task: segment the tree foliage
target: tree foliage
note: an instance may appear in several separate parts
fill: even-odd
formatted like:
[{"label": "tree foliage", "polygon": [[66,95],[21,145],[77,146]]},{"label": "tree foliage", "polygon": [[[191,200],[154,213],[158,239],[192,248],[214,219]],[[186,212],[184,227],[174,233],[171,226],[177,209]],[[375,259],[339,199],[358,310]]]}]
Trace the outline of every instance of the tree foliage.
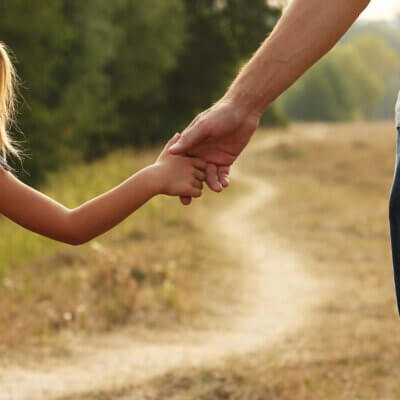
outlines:
[{"label": "tree foliage", "polygon": [[65,61],[65,50],[73,36],[72,28],[63,17],[63,0],[40,0],[33,2],[27,2],[23,0],[16,0],[11,3],[0,2],[0,26],[1,38],[12,50],[16,60],[16,65],[21,81],[22,102],[20,107],[19,124],[20,129],[26,133],[26,147],[30,147],[29,153],[36,155],[35,162],[28,160],[27,167],[33,177],[38,176],[40,171],[57,166],[63,161],[60,149],[65,148],[66,138],[63,131],[59,129],[62,114],[61,105],[63,101],[64,93],[59,81],[59,72],[63,69]]},{"label": "tree foliage", "polygon": [[[310,121],[317,120],[338,121],[364,118],[368,119],[388,116],[392,117],[394,104],[394,91],[398,90],[396,79],[400,73],[400,58],[392,48],[383,39],[371,34],[363,34],[337,46],[333,51],[326,56],[301,78],[281,99],[281,104],[289,119]],[[390,105],[386,104],[384,112],[379,111],[384,100],[390,97]],[[388,87],[391,92],[388,97]]]},{"label": "tree foliage", "polygon": [[198,113],[215,101],[224,91],[236,74],[241,63],[255,51],[266,36],[272,29],[280,14],[279,10],[271,7],[263,0],[253,0],[251,4],[242,0],[198,0],[194,2],[190,0],[184,0],[187,28],[185,44],[179,55],[177,66],[168,76],[168,100],[163,120],[168,122],[169,130],[173,131],[184,126]]},{"label": "tree foliage", "polygon": [[17,60],[17,69],[22,81],[21,90],[24,101],[20,108],[19,126],[26,136],[25,146],[31,155],[24,165],[30,176],[22,176],[26,180],[40,180],[47,170],[59,168],[68,162],[99,157],[114,148],[129,145],[136,146],[154,143],[172,135],[174,130],[182,130],[196,113],[208,106],[222,94],[242,63],[258,46],[272,28],[279,15],[279,10],[269,7],[264,0],[253,0],[250,5],[246,0],[112,0],[81,1],[77,0],[37,0],[31,3],[24,0],[0,3],[0,37],[13,51]]}]

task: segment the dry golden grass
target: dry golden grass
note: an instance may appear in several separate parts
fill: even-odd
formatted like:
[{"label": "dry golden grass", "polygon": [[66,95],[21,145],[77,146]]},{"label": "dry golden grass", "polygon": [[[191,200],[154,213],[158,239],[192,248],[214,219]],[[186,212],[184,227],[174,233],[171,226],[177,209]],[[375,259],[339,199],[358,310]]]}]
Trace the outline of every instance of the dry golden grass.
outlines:
[{"label": "dry golden grass", "polygon": [[[392,124],[296,125],[288,132],[267,133],[287,138],[279,145],[269,149],[261,148],[246,164],[250,170],[265,177],[279,189],[278,197],[268,203],[258,219],[261,227],[276,233],[284,241],[302,255],[307,270],[318,278],[322,284],[317,295],[324,299],[301,330],[293,333],[275,348],[228,360],[223,365],[199,369],[175,371],[140,386],[117,393],[92,394],[78,399],[115,400],[119,394],[125,400],[158,399],[185,400],[227,399],[234,400],[331,400],[336,399],[397,400],[400,396],[400,330],[395,308],[388,231],[387,206],[394,164],[395,134]],[[161,326],[166,309],[165,326],[173,325],[193,312],[179,312],[189,299],[194,302],[188,309],[197,309],[206,298],[201,288],[220,273],[221,262],[214,249],[207,244],[204,233],[188,213],[165,217],[176,204],[163,201],[152,210],[138,215],[135,226],[126,225],[100,240],[102,247],[87,247],[72,254],[64,248],[36,263],[38,270],[31,264],[16,270],[14,279],[31,273],[30,278],[50,291],[49,304],[63,305],[68,293],[72,293],[71,306],[56,313],[62,321],[61,328],[50,328],[48,332],[69,329],[108,329],[118,323],[143,320]],[[9,295],[0,297],[6,311],[14,298],[15,321],[23,324],[27,309],[34,309],[41,301],[35,296],[20,300],[8,287]],[[104,290],[108,299],[119,299],[118,293],[132,293],[133,305],[120,321],[117,313],[111,312],[113,318],[109,321],[107,310],[113,307],[106,303],[100,306],[103,296],[95,297]],[[79,293],[87,299],[93,299],[94,306],[82,328],[76,315],[67,323],[63,321],[64,313],[78,308]],[[205,206],[233,199],[227,195],[218,199],[206,199]],[[53,288],[65,279],[67,283],[64,295],[57,296],[61,286]],[[2,328],[14,321],[12,316],[0,323]],[[88,279],[72,272],[90,271]],[[91,282],[95,289],[99,284],[100,291],[87,289]],[[103,261],[105,256],[110,257],[110,250],[114,261]],[[123,290],[114,295],[115,284]],[[44,311],[39,318],[49,322]],[[285,279],[283,275],[278,285],[285,285]],[[126,258],[126,254],[134,254],[134,260]],[[0,342],[6,337],[0,331]],[[19,306],[25,311],[18,316]],[[62,266],[54,272],[53,265]],[[133,274],[134,283],[127,277]],[[154,227],[149,221],[158,221]],[[29,331],[33,325],[24,327]]]},{"label": "dry golden grass", "polygon": [[[219,261],[219,256],[205,236],[201,224],[197,223],[196,216],[202,206],[198,203],[190,208],[183,208],[177,199],[159,197],[154,199],[121,225],[110,232],[84,246],[76,247],[59,244],[31,233],[3,219],[0,223],[0,253],[2,257],[0,268],[0,360],[22,354],[26,357],[28,347],[37,355],[50,352],[58,354],[65,351],[64,338],[74,334],[103,332],[125,326],[157,329],[194,323],[204,314],[208,314],[209,303],[203,301],[205,297],[217,299],[219,295],[208,284],[217,274],[214,267]],[[134,171],[150,163],[154,158],[156,151],[144,153],[121,152],[89,165],[76,166],[50,177],[43,191],[65,204],[72,207],[116,185]]]},{"label": "dry golden grass", "polygon": [[[229,360],[224,366],[174,372],[131,391],[123,399],[148,399],[195,400],[222,399],[258,400],[277,399],[282,400],[379,399],[400,399],[400,327],[395,307],[389,243],[387,206],[393,171],[396,134],[392,124],[359,124],[348,125],[298,125],[291,128],[287,142],[269,150],[261,149],[249,164],[254,173],[262,174],[279,188],[279,194],[273,203],[266,205],[263,224],[303,255],[306,268],[320,279],[324,302],[314,309],[312,317],[300,331],[294,333],[276,348]],[[94,395],[90,398],[101,400],[115,399],[115,394]],[[305,139],[302,134],[311,131],[323,140]],[[286,284],[283,275],[278,285]]]}]

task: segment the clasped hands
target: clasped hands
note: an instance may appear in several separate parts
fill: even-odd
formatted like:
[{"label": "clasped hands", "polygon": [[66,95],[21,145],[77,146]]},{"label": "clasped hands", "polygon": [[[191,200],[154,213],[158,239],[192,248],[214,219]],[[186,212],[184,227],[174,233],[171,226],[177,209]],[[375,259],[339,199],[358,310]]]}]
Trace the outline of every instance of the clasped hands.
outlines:
[{"label": "clasped hands", "polygon": [[[210,189],[215,192],[220,192],[229,185],[229,179],[230,167],[234,162],[248,143],[252,135],[259,125],[260,115],[248,113],[239,105],[232,100],[226,99],[222,99],[210,108],[197,116],[168,149],[170,154],[179,155],[183,155],[200,158],[207,163],[205,180]],[[191,197],[184,197],[180,197],[182,204],[187,205],[191,204]]]}]

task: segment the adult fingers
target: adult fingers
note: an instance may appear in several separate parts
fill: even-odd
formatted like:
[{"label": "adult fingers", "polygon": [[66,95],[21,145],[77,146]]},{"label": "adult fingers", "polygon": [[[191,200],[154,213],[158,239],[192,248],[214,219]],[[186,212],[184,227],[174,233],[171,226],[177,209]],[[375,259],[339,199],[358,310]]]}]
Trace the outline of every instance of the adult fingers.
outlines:
[{"label": "adult fingers", "polygon": [[221,166],[219,167],[218,168],[218,177],[219,181],[224,188],[229,186],[229,179],[230,167],[228,166]]},{"label": "adult fingers", "polygon": [[168,140],[166,147],[167,145],[167,149],[168,148],[172,145],[178,142],[179,138],[180,138],[180,134],[179,133],[175,133],[175,135],[171,138]]},{"label": "adult fingers", "polygon": [[222,186],[220,182],[219,181],[217,173],[217,166],[214,164],[209,164],[207,165],[206,176],[206,181],[209,188],[215,192],[221,192],[222,190]]}]

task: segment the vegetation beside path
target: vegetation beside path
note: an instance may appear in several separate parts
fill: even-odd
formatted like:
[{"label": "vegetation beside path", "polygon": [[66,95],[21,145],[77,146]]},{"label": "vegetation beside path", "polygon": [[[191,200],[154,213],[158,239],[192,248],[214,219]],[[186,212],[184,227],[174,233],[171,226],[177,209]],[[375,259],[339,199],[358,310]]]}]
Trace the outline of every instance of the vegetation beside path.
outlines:
[{"label": "vegetation beside path", "polygon": [[[68,350],[68,343],[74,335],[104,333],[123,328],[159,330],[199,323],[203,316],[212,313],[212,300],[218,301],[220,295],[214,284],[218,274],[218,265],[230,267],[220,252],[214,251],[212,242],[207,238],[199,217],[201,210],[207,207],[208,201],[196,202],[189,208],[182,207],[177,199],[161,197],[154,199],[117,228],[86,245],[78,247],[59,244],[24,230],[4,218],[0,220],[1,249],[0,274],[0,356],[3,361],[22,353],[26,356],[47,354],[62,355]],[[138,152],[127,151],[115,153],[103,159],[90,164],[76,166],[50,176],[43,191],[68,206],[73,207],[117,184],[132,172],[152,162],[158,151]]]},{"label": "vegetation beside path", "polygon": [[[399,398],[400,330],[395,305],[388,232],[387,205],[394,164],[395,134],[392,124],[363,124],[344,125],[295,125],[281,145],[268,149],[261,149],[250,168],[256,173],[262,174],[280,189],[274,207],[265,210],[266,229],[280,232],[282,239],[305,255],[309,270],[321,279],[321,290],[329,294],[325,303],[314,309],[314,316],[307,325],[274,348],[227,360],[223,365],[198,369],[174,371],[160,378],[124,392],[109,394],[98,394],[80,399],[122,400],[141,399],[203,400],[207,399],[256,400],[276,399],[283,400],[392,399]],[[283,276],[279,284],[286,284]]]}]

